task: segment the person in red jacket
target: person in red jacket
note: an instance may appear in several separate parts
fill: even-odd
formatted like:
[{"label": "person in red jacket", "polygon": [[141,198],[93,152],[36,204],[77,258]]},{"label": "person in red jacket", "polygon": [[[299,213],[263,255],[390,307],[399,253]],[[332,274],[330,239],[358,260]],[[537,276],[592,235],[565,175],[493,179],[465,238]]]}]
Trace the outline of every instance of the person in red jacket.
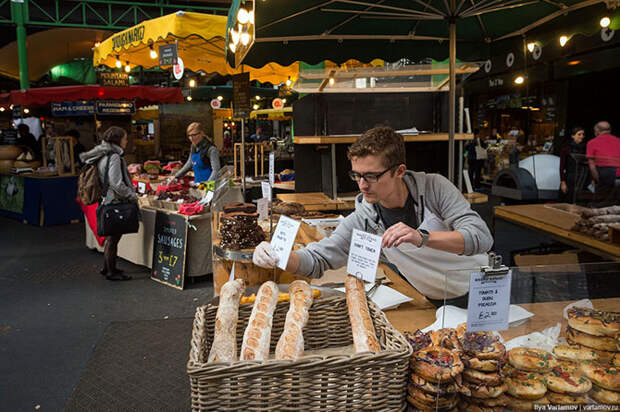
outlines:
[{"label": "person in red jacket", "polygon": [[587,143],[586,153],[590,170],[596,190],[596,197],[598,201],[608,200],[614,190],[615,184],[616,176],[620,176],[620,138],[611,134],[611,125],[605,121],[600,121],[594,127],[594,133],[596,137]]}]

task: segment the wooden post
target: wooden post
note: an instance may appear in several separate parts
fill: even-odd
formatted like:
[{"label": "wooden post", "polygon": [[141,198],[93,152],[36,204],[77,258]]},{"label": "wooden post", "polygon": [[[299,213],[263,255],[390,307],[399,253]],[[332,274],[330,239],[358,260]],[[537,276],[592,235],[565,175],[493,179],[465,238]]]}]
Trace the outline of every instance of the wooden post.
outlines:
[{"label": "wooden post", "polygon": [[264,144],[261,144],[261,176],[265,175],[264,174]]},{"label": "wooden post", "polygon": [[258,144],[254,143],[256,144],[253,144],[254,152],[254,177],[257,177],[258,175]]}]

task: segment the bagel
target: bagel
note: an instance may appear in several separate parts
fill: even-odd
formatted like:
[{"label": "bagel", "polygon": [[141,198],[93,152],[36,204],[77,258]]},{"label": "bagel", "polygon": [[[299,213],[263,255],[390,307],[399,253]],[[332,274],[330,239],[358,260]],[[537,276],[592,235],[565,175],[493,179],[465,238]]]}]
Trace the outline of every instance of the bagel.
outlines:
[{"label": "bagel", "polygon": [[410,385],[408,387],[408,392],[409,396],[415,399],[424,404],[432,405],[441,408],[447,408],[449,409],[454,407],[458,401],[458,397],[457,394],[452,394],[447,396],[443,396],[431,394],[425,392],[414,386]]},{"label": "bagel", "polygon": [[614,338],[606,336],[596,336],[585,333],[572,328],[569,326],[566,333],[567,339],[593,349],[609,351],[616,351],[616,343]]},{"label": "bagel", "polygon": [[617,356],[617,352],[596,349],[585,346],[578,343],[574,341],[569,337],[567,337],[567,341],[568,341],[571,347],[575,347],[579,348],[584,349],[591,352],[597,359],[591,359],[595,361],[614,364],[615,360],[614,358]]},{"label": "bagel", "polygon": [[593,351],[582,346],[570,345],[558,345],[553,348],[553,353],[558,359],[572,361],[598,360],[598,355]]},{"label": "bagel", "polygon": [[557,393],[550,391],[546,393],[546,397],[552,405],[579,405],[588,404],[588,398],[584,395],[574,396],[562,393]]},{"label": "bagel", "polygon": [[551,391],[558,393],[570,395],[582,395],[588,392],[592,388],[592,384],[590,380],[577,371],[571,371],[558,365],[557,367],[553,368],[546,377],[547,388]]},{"label": "bagel", "polygon": [[431,347],[415,352],[410,359],[410,363],[414,371],[423,378],[432,382],[440,382],[451,381],[463,371],[464,367],[457,353],[441,347]]},{"label": "bagel", "polygon": [[586,361],[581,364],[581,371],[595,384],[605,389],[613,391],[620,391],[620,376],[616,367],[606,364],[589,361]]},{"label": "bagel", "polygon": [[410,385],[418,388],[428,393],[441,395],[445,395],[452,394],[460,392],[460,388],[453,382],[449,381],[445,383],[439,384],[431,382],[416,374],[412,374],[410,377]]},{"label": "bagel", "polygon": [[542,397],[538,399],[532,400],[527,400],[514,397],[508,396],[508,406],[511,410],[522,411],[531,411],[536,410],[535,405],[549,404],[549,401],[546,397]]},{"label": "bagel", "polygon": [[557,362],[550,353],[542,350],[530,348],[519,347],[510,350],[508,353],[508,358],[511,365],[517,369],[527,371],[540,372],[542,373],[550,371],[553,367],[557,366]]},{"label": "bagel", "polygon": [[464,332],[460,338],[463,349],[463,351],[481,360],[495,359],[499,359],[503,357],[505,353],[505,346],[500,342],[498,337],[488,332]]},{"label": "bagel", "polygon": [[514,397],[521,399],[538,399],[545,395],[547,389],[542,376],[536,373],[519,371],[515,370],[505,380],[507,387],[507,393]]},{"label": "bagel", "polygon": [[[413,410],[425,412],[451,412],[454,410],[454,406],[447,408],[440,408],[436,409],[435,403],[429,404],[425,403],[418,400],[408,395],[407,397],[407,401],[413,408]],[[454,398],[457,399],[459,398]]]},{"label": "bagel", "polygon": [[480,359],[468,354],[462,354],[461,359],[465,366],[468,368],[484,372],[497,372],[500,368],[500,364],[501,360],[493,359]]},{"label": "bagel", "polygon": [[589,393],[589,396],[598,403],[610,405],[620,405],[620,392],[612,391],[603,388],[593,384],[592,389]]},{"label": "bagel", "polygon": [[600,311],[588,308],[575,307],[570,309],[567,311],[568,319],[568,325],[574,329],[591,335],[600,336],[608,336],[613,337],[616,333],[620,331],[620,312],[612,312]]},{"label": "bagel", "polygon": [[486,373],[471,369],[465,369],[463,372],[463,378],[467,381],[475,384],[482,385],[496,386],[502,384],[502,376],[498,373]]},{"label": "bagel", "polygon": [[471,394],[471,397],[474,398],[481,399],[496,398],[501,395],[506,391],[507,387],[505,383],[495,386],[484,385],[476,384],[469,382],[464,382],[463,386],[467,387]]}]

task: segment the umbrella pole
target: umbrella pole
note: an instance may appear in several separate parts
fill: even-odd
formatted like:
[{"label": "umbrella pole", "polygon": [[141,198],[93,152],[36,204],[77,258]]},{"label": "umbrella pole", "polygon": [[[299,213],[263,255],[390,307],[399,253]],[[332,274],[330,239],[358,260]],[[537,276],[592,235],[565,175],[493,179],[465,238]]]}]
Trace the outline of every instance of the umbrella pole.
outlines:
[{"label": "umbrella pole", "polygon": [[244,127],[245,119],[241,118],[241,154],[240,158],[241,164],[242,189],[242,191],[244,200],[243,200],[245,203],[246,199],[246,193],[245,170],[245,134]]},{"label": "umbrella pole", "polygon": [[455,114],[456,106],[456,72],[455,68],[456,62],[456,19],[451,17],[449,24],[449,144],[448,163],[448,179],[452,182],[454,182],[454,163],[455,149],[454,145],[455,135],[455,128],[456,118]]}]

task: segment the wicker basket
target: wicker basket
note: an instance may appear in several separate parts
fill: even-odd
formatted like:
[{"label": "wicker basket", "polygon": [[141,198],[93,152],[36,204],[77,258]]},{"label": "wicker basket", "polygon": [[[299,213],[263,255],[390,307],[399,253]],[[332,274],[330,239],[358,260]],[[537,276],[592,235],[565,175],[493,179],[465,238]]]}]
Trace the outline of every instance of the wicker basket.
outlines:
[{"label": "wicker basket", "polygon": [[[332,356],[305,356],[297,361],[274,360],[262,361],[212,362],[206,362],[212,341],[217,307],[210,305],[198,307],[195,316],[187,371],[190,379],[192,410],[197,411],[270,411],[379,410],[404,410],[406,406],[406,393],[408,362],[412,349],[404,337],[387,320],[383,312],[373,303],[369,302],[370,311],[382,348],[382,352]],[[311,308],[309,321],[304,333],[306,351],[328,348],[346,347],[352,344],[352,335],[345,296],[336,296],[317,300]],[[289,307],[289,302],[280,302],[277,307],[274,316],[271,339],[271,351],[272,355],[283,328],[286,314]],[[238,350],[252,310],[252,303],[240,306],[237,336]]]}]

